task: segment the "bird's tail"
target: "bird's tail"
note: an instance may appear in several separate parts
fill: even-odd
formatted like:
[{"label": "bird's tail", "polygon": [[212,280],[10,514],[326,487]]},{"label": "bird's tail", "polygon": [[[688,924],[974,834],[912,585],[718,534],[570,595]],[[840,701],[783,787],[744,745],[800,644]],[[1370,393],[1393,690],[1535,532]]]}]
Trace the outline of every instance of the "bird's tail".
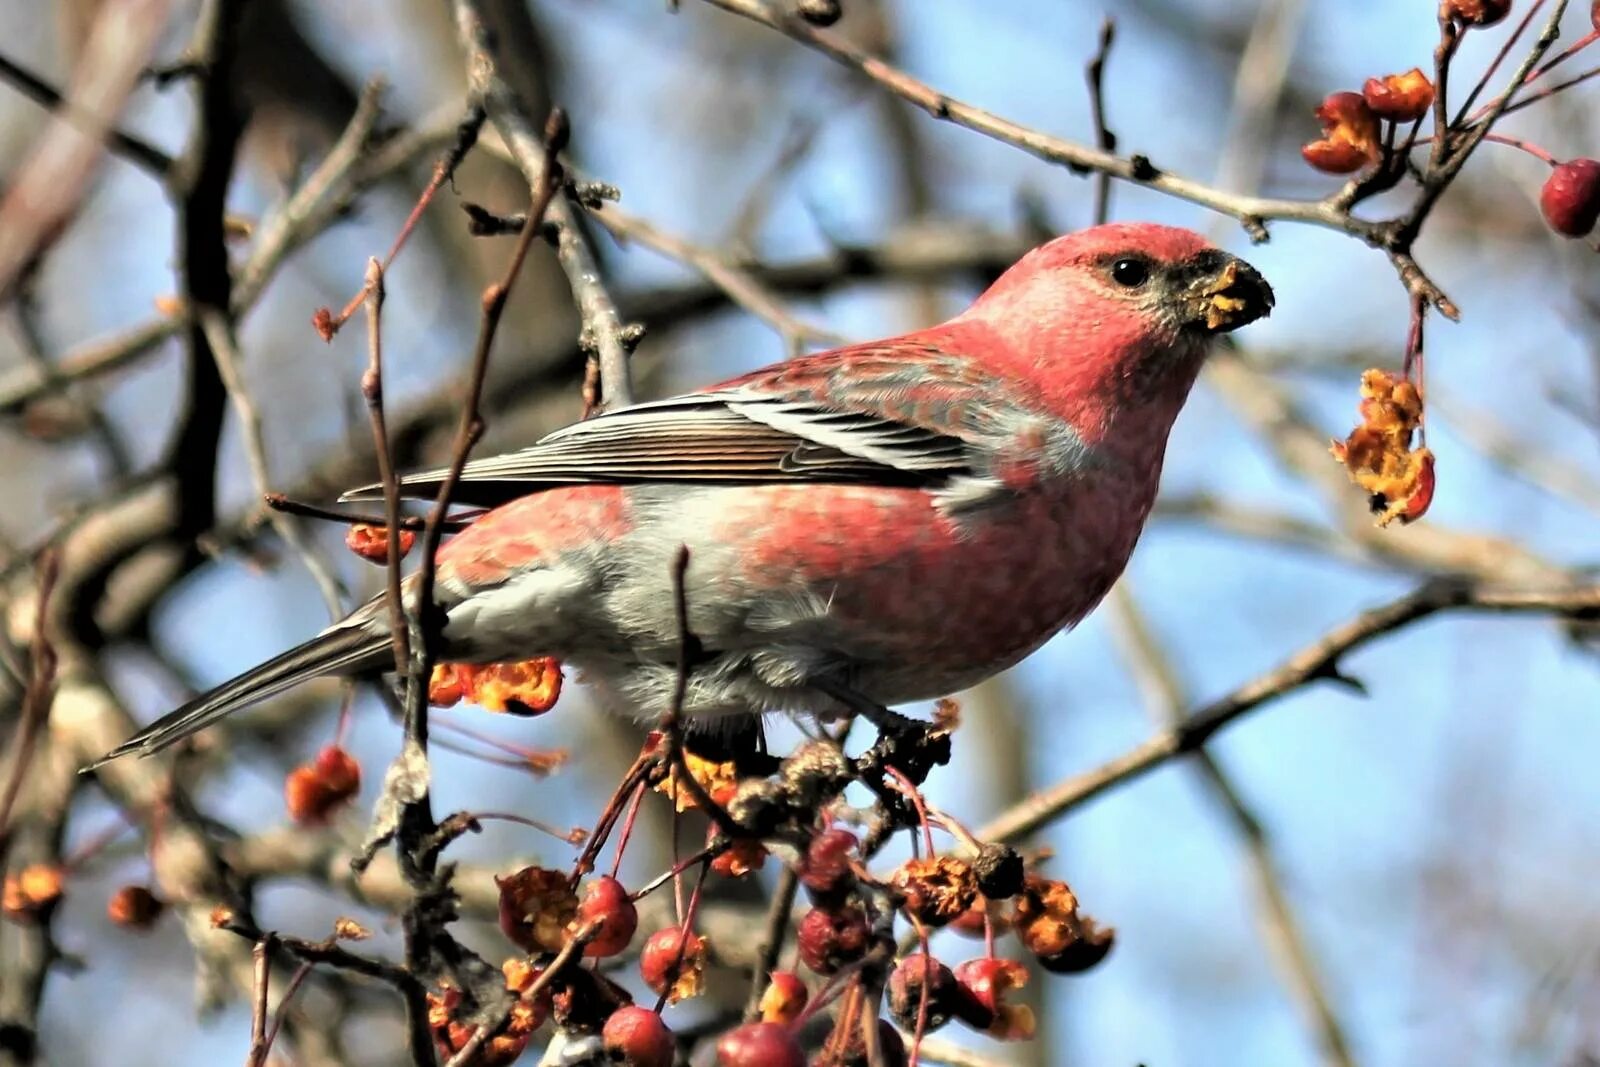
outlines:
[{"label": "bird's tail", "polygon": [[160,751],[234,713],[313,678],[325,676],[353,676],[381,670],[386,663],[392,664],[391,639],[386,632],[353,625],[338,626],[212,689],[142,729],[100,759],[82,769],[88,771],[133,752],[145,757]]}]

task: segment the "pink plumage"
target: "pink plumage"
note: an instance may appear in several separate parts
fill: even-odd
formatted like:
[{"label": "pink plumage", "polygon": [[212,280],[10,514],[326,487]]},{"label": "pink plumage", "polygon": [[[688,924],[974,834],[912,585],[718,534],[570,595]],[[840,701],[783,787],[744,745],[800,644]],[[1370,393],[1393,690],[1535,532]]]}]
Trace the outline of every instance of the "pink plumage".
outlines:
[{"label": "pink plumage", "polygon": [[[440,549],[437,596],[447,615],[442,658],[486,663],[551,655],[573,666],[621,711],[653,718],[664,712],[676,674],[678,633],[672,605],[672,560],[686,546],[689,623],[702,649],[689,680],[685,713],[703,718],[778,710],[833,712],[841,690],[884,705],[954,692],[1009,666],[1092,610],[1124,568],[1155,498],[1168,433],[1216,336],[1268,313],[1272,291],[1251,267],[1186,230],[1133,223],[1102,226],[1051,241],[1025,256],[960,316],[924,331],[775,364],[698,392],[616,411],[557,431],[524,450],[469,463],[458,498],[498,505]],[[388,616],[380,599],[311,641],[200,698],[141,732],[113,753],[153,752],[230,712],[317,674],[360,674],[382,670],[389,654]],[[430,494],[442,474],[433,470],[404,478],[407,492]]]}]

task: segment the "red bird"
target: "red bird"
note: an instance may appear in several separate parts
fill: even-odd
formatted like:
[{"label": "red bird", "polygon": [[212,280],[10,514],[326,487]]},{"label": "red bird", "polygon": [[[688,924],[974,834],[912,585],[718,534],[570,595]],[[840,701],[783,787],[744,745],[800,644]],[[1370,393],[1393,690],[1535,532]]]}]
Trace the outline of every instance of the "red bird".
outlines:
[{"label": "red bird", "polygon": [[[1274,294],[1256,270],[1186,229],[1119,223],[1058,238],[1028,253],[963,313],[936,327],[779,363],[699,392],[616,410],[556,431],[524,450],[468,463],[456,500],[497,505],[439,550],[436,597],[446,616],[439,656],[446,661],[488,663],[552,656],[579,669],[609,703],[653,719],[669,706],[680,643],[674,610],[673,561],[682,546],[690,552],[684,581],[690,628],[702,647],[688,680],[684,714],[699,719],[783,710],[823,713],[944,696],[1014,664],[1094,608],[1125,567],[1154,500],[1169,431],[1216,336],[1268,314]],[[392,664],[388,611],[379,597],[304,644],[193,700],[135,735],[105,757],[154,753],[230,714],[313,677],[371,675]],[[402,479],[407,493],[433,495],[444,473],[431,470]],[[381,495],[369,486],[347,497]]]}]

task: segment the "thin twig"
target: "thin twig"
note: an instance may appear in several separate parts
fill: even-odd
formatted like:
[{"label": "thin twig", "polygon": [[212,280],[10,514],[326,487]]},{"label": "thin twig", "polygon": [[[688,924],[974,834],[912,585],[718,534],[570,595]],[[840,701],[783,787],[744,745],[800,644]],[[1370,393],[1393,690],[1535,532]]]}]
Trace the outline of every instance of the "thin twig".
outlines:
[{"label": "thin twig", "polygon": [[44,80],[7,57],[0,55],[0,78],[10,83],[26,96],[62,117],[87,128],[89,132],[100,135],[102,128],[106,143],[112,152],[122,156],[157,179],[165,181],[174,164],[173,157],[142,139],[109,125],[103,117],[87,115],[64,98],[63,94]]},{"label": "thin twig", "polygon": [[383,528],[387,531],[386,574],[386,597],[397,677],[405,677],[411,661],[409,635],[401,586],[400,545],[399,486],[391,455],[384,409],[381,331],[381,312],[385,295],[382,264],[374,257],[369,259],[365,285],[368,332],[368,364],[361,381],[361,392],[368,410],[385,510]]},{"label": "thin twig", "polygon": [[791,348],[810,342],[832,345],[847,343],[844,336],[798,319],[757,278],[722,254],[668,233],[649,221],[626,212],[612,204],[607,203],[589,210],[589,215],[622,242],[634,241],[690,266],[728,294],[731,301],[769,324]]},{"label": "thin twig", "polygon": [[[366,525],[384,528],[388,526],[386,518],[382,515],[348,511],[320,506],[289,498],[285,494],[274,492],[267,495],[262,499],[267,508],[305,517],[348,525]],[[456,532],[469,526],[484,512],[476,509],[458,512],[443,521],[446,532]],[[426,526],[426,515],[405,515],[398,519],[399,530],[420,531]]]},{"label": "thin twig", "polygon": [[246,1057],[246,1067],[261,1067],[265,1062],[268,1051],[267,1034],[269,991],[274,935],[266,932],[256,943],[252,951],[254,966],[254,997],[252,1003],[251,1043]]},{"label": "thin twig", "polygon": [[699,649],[699,642],[690,628],[686,589],[686,573],[690,560],[690,552],[686,546],[680,546],[674,557],[671,577],[678,637],[678,661],[671,701],[659,724],[677,777],[698,806],[729,839],[747,838],[748,834],[709,794],[704,786],[690,771],[685,758],[682,731],[682,716],[691,669]]},{"label": "thin twig", "polygon": [[[578,227],[577,213],[564,195],[549,203],[548,220],[556,228],[558,258],[566,274],[589,342],[597,353],[601,403],[610,409],[633,403],[626,337],[612,300],[600,280],[600,273]],[[482,102],[531,190],[547,185],[547,172],[556,163],[552,152],[539,136],[522,104],[500,75],[491,37],[475,0],[455,0],[454,5],[460,40],[466,54],[469,86],[474,98]],[[531,213],[533,230],[539,230],[545,214]]]},{"label": "thin twig", "polygon": [[[436,902],[449,891],[436,883],[438,849],[430,844],[438,831],[431,812],[427,759],[428,731],[428,686],[440,627],[433,595],[444,519],[470,453],[483,432],[482,398],[489,358],[503,309],[529,252],[541,218],[555,196],[560,174],[556,156],[567,136],[566,116],[558,109],[551,113],[546,129],[547,163],[544,182],[535,193],[528,228],[520,235],[503,279],[489,287],[483,296],[480,327],[453,448],[453,458],[424,527],[411,626],[411,658],[406,665],[405,746],[390,769],[365,861],[370,859],[372,847],[391,834],[396,836],[401,869],[417,895],[403,915],[406,967],[414,973],[428,973],[441,951],[459,968],[466,967],[490,980],[493,970],[458,944],[444,928],[449,912],[439,916]],[[407,1020],[412,1059],[424,1065],[433,1062],[425,1005],[413,998],[407,1000]],[[500,1012],[509,1012],[509,1004],[500,988]]]},{"label": "thin twig", "polygon": [[[1116,152],[1117,138],[1107,124],[1104,90],[1104,74],[1111,47],[1115,39],[1115,21],[1109,14],[1102,18],[1096,53],[1087,66],[1086,75],[1091,112],[1098,148],[1109,155]],[[1095,174],[1092,219],[1095,224],[1102,224],[1110,218],[1110,200],[1111,176],[1103,170]]]},{"label": "thin twig", "polygon": [[1411,212],[1396,219],[1372,221],[1352,215],[1348,207],[1374,179],[1373,175],[1357,175],[1341,190],[1319,200],[1273,198],[1230,192],[1160,169],[1144,156],[1123,157],[1035,130],[945,94],[842,37],[783,14],[760,0],[706,0],[708,4],[777,30],[818,51],[933,116],[1010,145],[1050,163],[1066,166],[1077,174],[1102,173],[1188,201],[1236,219],[1255,242],[1268,237],[1264,222],[1271,220],[1296,221],[1343,232],[1385,252],[1407,291],[1424,294],[1447,317],[1459,318],[1456,307],[1423,270],[1411,252],[1419,224],[1459,167],[1437,174],[1438,187],[1430,196],[1427,185]]}]

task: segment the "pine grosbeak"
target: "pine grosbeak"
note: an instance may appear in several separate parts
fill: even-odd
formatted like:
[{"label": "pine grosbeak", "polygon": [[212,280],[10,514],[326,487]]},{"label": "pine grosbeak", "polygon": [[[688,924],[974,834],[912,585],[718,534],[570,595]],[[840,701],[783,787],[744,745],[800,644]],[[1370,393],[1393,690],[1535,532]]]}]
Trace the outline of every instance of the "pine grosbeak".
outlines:
[{"label": "pine grosbeak", "polygon": [[[680,643],[674,608],[673,559],[687,546],[686,603],[700,652],[689,677],[683,712],[693,719],[780,710],[835,714],[856,697],[883,705],[951,694],[1014,664],[1096,605],[1124,569],[1155,498],[1168,434],[1215,337],[1269,313],[1273,291],[1253,268],[1183,228],[1118,223],[1055,239],[1027,254],[964,312],[940,326],[778,363],[701,391],[612,411],[556,431],[524,450],[468,463],[456,500],[494,506],[438,552],[436,600],[446,613],[439,655],[445,661],[488,663],[551,655],[577,668],[609,704],[653,719],[669,706]],[[319,675],[372,675],[393,664],[386,606],[380,597],[304,644],[195,699],[132,737],[108,756],[158,751],[226,715]],[[432,495],[443,471],[406,476],[406,492]],[[380,495],[370,486],[348,497]]]}]

